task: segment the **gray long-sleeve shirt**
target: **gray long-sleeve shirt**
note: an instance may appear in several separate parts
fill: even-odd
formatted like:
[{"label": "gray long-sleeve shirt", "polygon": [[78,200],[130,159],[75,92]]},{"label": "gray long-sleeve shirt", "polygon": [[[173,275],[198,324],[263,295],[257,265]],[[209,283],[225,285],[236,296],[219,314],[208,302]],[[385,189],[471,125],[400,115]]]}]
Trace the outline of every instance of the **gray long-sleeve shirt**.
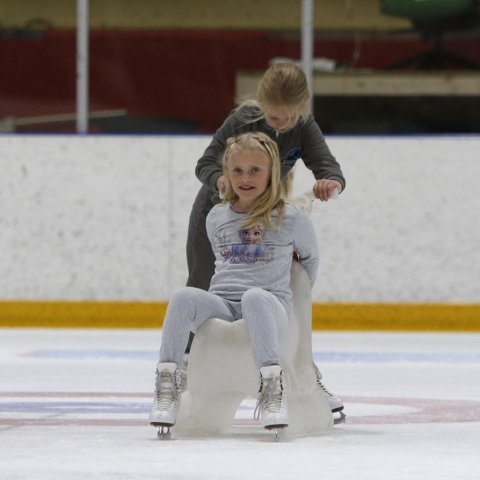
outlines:
[{"label": "gray long-sleeve shirt", "polygon": [[276,295],[289,311],[291,298],[290,279],[290,270],[294,251],[298,254],[300,263],[304,266],[312,284],[316,277],[319,263],[317,239],[311,220],[304,211],[292,205],[287,205],[283,222],[279,230],[258,228],[247,231],[241,225],[245,215],[234,212],[229,204],[217,204],[208,214],[206,223],[207,233],[215,255],[215,273],[211,281],[209,292],[231,300],[240,300],[245,291],[253,287],[260,287]]}]

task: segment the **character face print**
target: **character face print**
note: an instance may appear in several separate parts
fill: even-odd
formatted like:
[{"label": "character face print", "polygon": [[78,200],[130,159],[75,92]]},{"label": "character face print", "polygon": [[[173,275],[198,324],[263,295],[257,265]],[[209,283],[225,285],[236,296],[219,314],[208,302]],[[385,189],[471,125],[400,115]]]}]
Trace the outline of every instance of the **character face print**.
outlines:
[{"label": "character face print", "polygon": [[240,230],[239,235],[241,240],[243,244],[258,244],[262,242],[263,236],[263,232],[262,227],[258,226],[253,228]]},{"label": "character face print", "polygon": [[264,245],[263,242],[265,238],[265,230],[263,226],[258,225],[255,227],[247,229],[245,228],[238,231],[238,236],[240,239],[241,243],[232,243],[226,246],[222,250],[220,253],[222,255],[224,262],[234,264],[250,264],[258,262],[269,263],[271,260],[271,251],[273,247]]}]

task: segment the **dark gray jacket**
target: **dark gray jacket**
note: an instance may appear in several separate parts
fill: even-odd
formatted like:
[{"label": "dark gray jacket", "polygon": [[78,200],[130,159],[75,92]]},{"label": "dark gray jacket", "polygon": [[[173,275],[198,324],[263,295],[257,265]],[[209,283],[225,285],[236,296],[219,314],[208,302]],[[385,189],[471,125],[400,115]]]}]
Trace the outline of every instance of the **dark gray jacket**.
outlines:
[{"label": "dark gray jacket", "polygon": [[[295,164],[298,159],[302,159],[306,167],[310,169],[316,179],[328,179],[337,180],[342,186],[342,191],[345,187],[345,180],[340,167],[334,156],[330,152],[323,135],[312,115],[308,116],[306,120],[300,119],[296,126],[287,132],[278,134],[263,119],[252,123],[246,123],[240,120],[238,113],[234,109],[216,132],[210,144],[205,151],[202,157],[198,160],[195,172],[197,177],[213,194],[217,191],[216,182],[222,174],[221,159],[228,138],[245,132],[260,131],[266,134],[276,141],[280,152],[282,167],[282,175],[286,174]],[[248,109],[253,107],[242,107]]]}]

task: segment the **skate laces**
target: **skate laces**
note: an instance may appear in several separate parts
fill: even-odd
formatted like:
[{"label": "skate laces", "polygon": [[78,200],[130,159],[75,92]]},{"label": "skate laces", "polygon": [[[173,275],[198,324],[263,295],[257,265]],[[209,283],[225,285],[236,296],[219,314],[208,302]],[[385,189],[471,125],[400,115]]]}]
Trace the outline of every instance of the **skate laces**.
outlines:
[{"label": "skate laces", "polygon": [[316,390],[321,389],[327,396],[331,397],[335,396],[321,383],[322,375],[315,363],[314,367],[316,375]]},{"label": "skate laces", "polygon": [[261,413],[267,414],[270,413],[277,413],[281,411],[283,394],[283,388],[281,376],[276,377],[262,378],[261,382],[262,382],[261,390],[254,413],[254,419],[258,420]]},{"label": "skate laces", "polygon": [[176,371],[173,373],[165,369],[160,372],[157,372],[157,377],[155,399],[155,405],[157,409],[164,410],[168,410],[176,399],[178,395],[177,392]]}]

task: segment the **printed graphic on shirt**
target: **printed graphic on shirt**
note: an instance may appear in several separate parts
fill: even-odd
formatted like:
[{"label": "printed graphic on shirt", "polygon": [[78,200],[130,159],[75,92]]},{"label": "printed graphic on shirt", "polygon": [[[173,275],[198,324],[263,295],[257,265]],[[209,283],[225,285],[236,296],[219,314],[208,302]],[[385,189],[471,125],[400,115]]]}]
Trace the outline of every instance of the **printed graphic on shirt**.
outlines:
[{"label": "printed graphic on shirt", "polygon": [[293,167],[298,159],[301,158],[301,152],[299,148],[293,148],[287,152],[287,156],[282,159],[282,165],[286,165],[292,167]]},{"label": "printed graphic on shirt", "polygon": [[267,263],[272,260],[272,247],[268,248],[262,243],[264,236],[264,228],[260,225],[257,226],[249,229],[242,229],[237,233],[241,243],[232,243],[223,249],[220,253],[225,263],[236,264],[249,264],[261,261]]}]

